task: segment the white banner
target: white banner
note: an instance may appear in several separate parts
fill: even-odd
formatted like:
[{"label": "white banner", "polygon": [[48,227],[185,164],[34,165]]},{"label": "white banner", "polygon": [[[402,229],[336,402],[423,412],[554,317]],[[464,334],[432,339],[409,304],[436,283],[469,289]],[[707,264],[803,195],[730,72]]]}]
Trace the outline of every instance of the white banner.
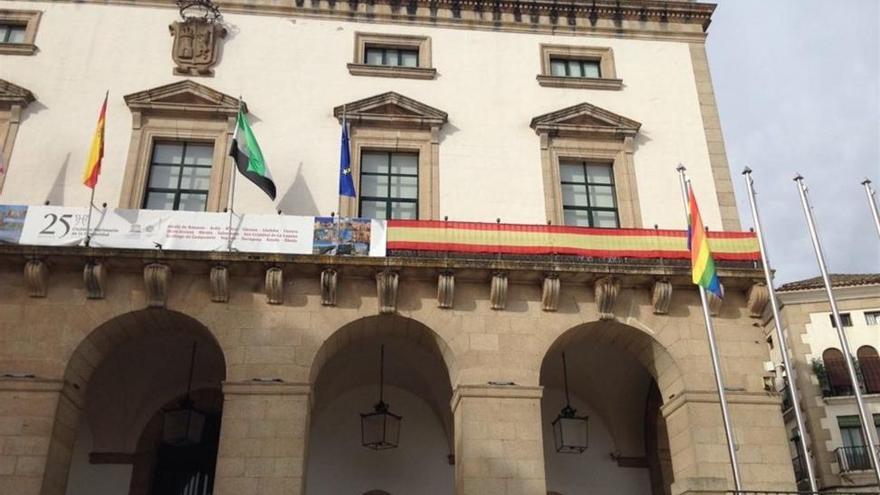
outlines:
[{"label": "white banner", "polygon": [[[90,247],[208,251],[223,251],[228,249],[229,215],[225,213],[216,213],[150,210],[97,209],[93,211]],[[314,217],[274,215],[232,215],[232,251],[295,254],[309,254],[313,253]],[[22,244],[60,246],[84,244],[86,236],[87,209],[55,206],[32,206],[27,208],[27,214],[18,243]]]}]

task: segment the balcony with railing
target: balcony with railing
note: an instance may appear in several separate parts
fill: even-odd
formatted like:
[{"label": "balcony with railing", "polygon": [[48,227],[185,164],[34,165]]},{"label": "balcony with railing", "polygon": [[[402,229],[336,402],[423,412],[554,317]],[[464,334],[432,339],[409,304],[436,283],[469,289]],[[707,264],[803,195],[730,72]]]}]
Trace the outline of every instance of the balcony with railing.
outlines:
[{"label": "balcony with railing", "polygon": [[807,479],[807,471],[804,458],[800,456],[797,456],[792,459],[793,468],[795,476],[796,481],[799,482]]},{"label": "balcony with railing", "polygon": [[[842,397],[854,395],[853,387],[845,364],[842,360],[839,362],[835,361],[827,363],[819,359],[814,359],[812,364],[814,372],[819,382],[823,397]],[[859,359],[853,358],[853,363],[856,369],[860,390],[863,393],[876,393],[880,391],[873,390],[873,387],[866,387],[866,381],[862,375],[860,363]]]},{"label": "balcony with railing", "polygon": [[841,447],[835,450],[835,454],[841,472],[848,472],[864,470],[870,470],[872,467],[868,449],[864,446],[850,446],[848,447]]}]

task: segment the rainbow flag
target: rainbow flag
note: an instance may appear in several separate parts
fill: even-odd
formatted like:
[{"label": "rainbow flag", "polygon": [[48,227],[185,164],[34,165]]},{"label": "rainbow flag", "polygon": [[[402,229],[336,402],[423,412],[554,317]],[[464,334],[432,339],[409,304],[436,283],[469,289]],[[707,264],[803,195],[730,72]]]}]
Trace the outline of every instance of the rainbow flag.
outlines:
[{"label": "rainbow flag", "polygon": [[688,220],[688,249],[690,253],[692,269],[692,277],[693,283],[700,286],[719,297],[723,297],[723,289],[718,278],[713,257],[709,246],[708,237],[703,224],[692,188],[688,184],[688,201],[689,205]]},{"label": "rainbow flag", "polygon": [[83,184],[93,190],[97,182],[101,167],[102,160],[104,153],[104,134],[106,110],[109,91],[105,95],[105,99],[101,108],[94,136],[92,140],[91,147],[88,159],[83,175]]}]

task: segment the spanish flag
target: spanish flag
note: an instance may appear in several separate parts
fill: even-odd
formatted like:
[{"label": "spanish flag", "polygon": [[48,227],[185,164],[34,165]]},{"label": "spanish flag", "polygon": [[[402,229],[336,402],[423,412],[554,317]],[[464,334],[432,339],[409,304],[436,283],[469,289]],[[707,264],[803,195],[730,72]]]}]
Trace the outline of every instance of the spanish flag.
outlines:
[{"label": "spanish flag", "polygon": [[102,160],[104,153],[104,140],[106,111],[109,92],[108,90],[101,108],[87,163],[83,175],[83,184],[93,190],[97,182],[101,167]]},{"label": "spanish flag", "polygon": [[718,278],[713,257],[710,250],[707,234],[703,225],[695,197],[692,189],[688,183],[688,201],[689,205],[688,220],[688,247],[691,257],[693,283],[700,286],[719,297],[723,297],[723,289]]}]

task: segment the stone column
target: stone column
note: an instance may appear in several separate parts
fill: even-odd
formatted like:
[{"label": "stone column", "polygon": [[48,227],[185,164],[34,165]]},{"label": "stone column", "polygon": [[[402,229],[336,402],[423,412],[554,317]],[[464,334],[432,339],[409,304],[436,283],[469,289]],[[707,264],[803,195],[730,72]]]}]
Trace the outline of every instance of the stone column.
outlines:
[{"label": "stone column", "polygon": [[[683,392],[668,402],[660,409],[666,420],[675,481],[671,491],[672,495],[695,494],[721,494],[734,488],[719,402],[714,391]],[[795,482],[778,398],[763,394],[739,392],[727,392],[730,407],[739,464],[744,488],[774,491],[796,491]]]},{"label": "stone column", "polygon": [[28,378],[1,378],[0,383],[0,493],[22,495],[63,495],[65,491],[81,404],[78,393],[60,380]]},{"label": "stone column", "polygon": [[459,385],[453,393],[452,406],[455,428],[455,482],[457,495],[546,495],[541,422],[541,387],[472,385]]},{"label": "stone column", "polygon": [[309,423],[309,402],[310,386],[306,384],[274,383],[255,382],[251,383],[227,383],[223,384],[224,400],[214,494],[222,495],[301,495],[304,491],[305,468]]}]

